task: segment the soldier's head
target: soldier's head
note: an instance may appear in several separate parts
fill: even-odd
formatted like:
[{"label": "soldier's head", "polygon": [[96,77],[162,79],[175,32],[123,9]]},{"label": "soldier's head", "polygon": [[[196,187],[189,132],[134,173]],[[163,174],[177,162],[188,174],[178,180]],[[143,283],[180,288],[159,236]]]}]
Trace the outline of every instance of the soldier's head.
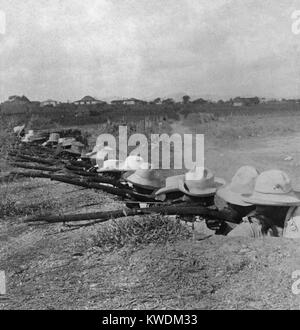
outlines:
[{"label": "soldier's head", "polygon": [[289,208],[289,206],[283,206],[263,205],[256,205],[256,210],[258,214],[263,215],[275,221],[280,223],[285,220],[286,215]]},{"label": "soldier's head", "polygon": [[231,203],[227,203],[227,208],[230,210],[233,220],[240,222],[242,219],[244,217],[254,210],[255,209],[255,205],[253,205],[243,206]]},{"label": "soldier's head", "polygon": [[280,170],[269,170],[261,173],[258,177],[256,181],[254,189],[252,193],[243,195],[243,201],[256,205],[257,214],[258,213],[267,217],[275,221],[282,221],[286,214],[289,207],[295,205],[300,205],[300,200],[296,193],[293,191],[291,181],[288,175],[284,172]]}]

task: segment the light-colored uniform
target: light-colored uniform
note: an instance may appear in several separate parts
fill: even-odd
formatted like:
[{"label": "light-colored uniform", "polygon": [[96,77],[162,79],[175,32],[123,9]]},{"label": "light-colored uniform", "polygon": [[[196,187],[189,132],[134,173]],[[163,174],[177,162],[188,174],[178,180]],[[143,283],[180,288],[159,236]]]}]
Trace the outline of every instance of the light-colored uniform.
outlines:
[{"label": "light-colored uniform", "polygon": [[267,236],[273,236],[278,237],[282,236],[286,238],[300,238],[300,207],[296,206],[297,207],[290,207],[287,213],[283,229],[279,227],[274,225],[268,220],[265,217],[261,218],[261,216],[257,217],[254,212],[243,218],[243,222],[235,227],[228,235],[232,237],[250,237],[255,238]]},{"label": "light-colored uniform", "polygon": [[238,225],[230,232],[229,232],[227,236],[234,237],[241,237],[260,238],[266,236],[270,236],[277,237],[282,236],[283,229],[273,224],[272,220],[264,216],[259,215],[254,211],[242,219],[242,223]]},{"label": "light-colored uniform", "polygon": [[283,237],[290,238],[300,238],[300,207],[296,206],[298,207],[291,207],[288,211],[285,222],[284,227],[283,233]]}]

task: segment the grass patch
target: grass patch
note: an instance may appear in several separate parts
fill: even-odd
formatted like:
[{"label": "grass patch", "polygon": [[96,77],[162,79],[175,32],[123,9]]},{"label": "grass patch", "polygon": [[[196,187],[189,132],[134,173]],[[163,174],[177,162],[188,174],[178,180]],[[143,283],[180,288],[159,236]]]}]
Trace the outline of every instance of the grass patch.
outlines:
[{"label": "grass patch", "polygon": [[242,271],[250,265],[251,261],[247,258],[242,258],[241,260],[235,261],[231,261],[226,267],[226,274],[231,275],[237,274],[238,273]]},{"label": "grass patch", "polygon": [[121,248],[126,245],[130,245],[135,247],[143,245],[147,245],[152,243],[163,244],[176,241],[180,239],[186,239],[192,236],[191,232],[185,227],[178,222],[162,216],[157,215],[155,216],[136,217],[112,222],[101,227],[93,237],[93,245],[108,250],[112,250],[116,248]]},{"label": "grass patch", "polygon": [[23,203],[9,198],[9,197],[0,201],[0,218],[6,217],[19,216],[25,216],[42,214],[43,215],[46,213],[51,213],[49,212],[53,210],[53,203],[49,201],[46,200],[38,201],[30,203]]},{"label": "grass patch", "polygon": [[9,217],[18,217],[51,213],[54,210],[58,210],[60,206],[59,202],[52,197],[50,192],[46,189],[42,188],[38,188],[34,182],[30,181],[23,181],[25,182],[20,182],[1,185],[0,196],[0,218]]}]

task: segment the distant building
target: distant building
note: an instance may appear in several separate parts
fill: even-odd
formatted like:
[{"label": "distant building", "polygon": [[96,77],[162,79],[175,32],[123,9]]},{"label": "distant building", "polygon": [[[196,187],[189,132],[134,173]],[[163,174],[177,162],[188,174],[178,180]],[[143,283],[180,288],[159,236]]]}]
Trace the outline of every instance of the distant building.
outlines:
[{"label": "distant building", "polygon": [[90,96],[86,96],[84,97],[80,100],[74,102],[74,104],[79,105],[85,105],[102,104],[106,104],[106,102],[99,100],[96,99]]},{"label": "distant building", "polygon": [[40,107],[41,103],[42,102],[36,101],[31,101],[30,104],[35,107]]},{"label": "distant building", "polygon": [[112,100],[110,103],[113,105],[122,105],[123,104],[123,100]]},{"label": "distant building", "polygon": [[48,100],[41,102],[40,105],[41,107],[50,106],[56,107],[59,103],[59,102],[54,100],[48,99]]},{"label": "distant building", "polygon": [[268,102],[267,98],[263,97],[261,98],[260,99],[260,103],[264,104]]},{"label": "distant building", "polygon": [[260,101],[260,103],[265,104],[269,104],[280,103],[280,100],[273,98],[261,98]]},{"label": "distant building", "polygon": [[208,103],[208,101],[202,98],[198,98],[198,99],[192,101],[193,104],[204,104]]},{"label": "distant building", "polygon": [[155,99],[149,103],[153,104],[160,105],[162,104],[162,99],[161,98],[157,98]]},{"label": "distant building", "polygon": [[147,104],[147,102],[145,101],[133,98],[128,98],[130,99],[119,100],[115,100],[111,101],[111,104],[114,105],[132,105],[143,104]]},{"label": "distant building", "polygon": [[12,95],[14,96],[9,96],[8,100],[6,101],[9,102],[15,102],[30,103],[30,101],[27,97],[23,95],[24,96]]},{"label": "distant building", "polygon": [[234,107],[239,107],[244,105],[244,103],[240,101],[234,101],[233,104]]},{"label": "distant building", "polygon": [[286,99],[285,98],[281,99],[282,104],[283,103],[287,103],[292,104],[298,103],[298,100],[296,99]]},{"label": "distant building", "polygon": [[125,99],[123,102],[123,104],[128,105],[133,105],[141,103],[141,101],[133,98],[129,98],[131,99]]},{"label": "distant building", "polygon": [[236,107],[243,106],[248,106],[255,105],[260,103],[260,99],[257,97],[253,97],[245,98],[237,97],[232,100],[232,105]]}]

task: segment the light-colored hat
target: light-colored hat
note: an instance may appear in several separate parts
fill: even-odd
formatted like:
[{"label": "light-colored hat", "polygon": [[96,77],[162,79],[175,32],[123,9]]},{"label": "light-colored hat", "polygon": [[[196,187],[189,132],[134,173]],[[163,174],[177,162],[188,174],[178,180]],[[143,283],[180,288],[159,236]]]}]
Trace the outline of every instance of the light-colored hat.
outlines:
[{"label": "light-colored hat", "polygon": [[155,195],[159,195],[173,192],[180,191],[179,188],[179,183],[184,181],[185,175],[179,175],[175,176],[167,177],[165,181],[165,186],[157,191],[156,190]]},{"label": "light-colored hat", "polygon": [[93,152],[91,156],[89,157],[92,158],[93,158],[97,160],[104,160],[108,155],[110,151],[113,151],[113,149],[109,147],[108,148],[107,146],[102,149],[97,151],[98,152]]},{"label": "light-colored hat", "polygon": [[72,144],[76,141],[75,138],[61,138],[63,139],[59,139],[59,144],[60,142],[63,148],[67,147],[72,146]]},{"label": "light-colored hat", "polygon": [[92,148],[94,149],[88,154],[96,154],[100,149],[98,145],[96,145]]},{"label": "light-colored hat", "polygon": [[21,126],[17,126],[13,128],[14,133],[19,135],[19,134],[23,133],[22,132],[25,128],[25,124]]},{"label": "light-colored hat", "polygon": [[90,158],[93,159],[104,159],[110,151],[114,151],[113,150],[111,147],[105,146],[104,148],[100,149],[100,147],[96,145],[91,152],[87,153],[86,154],[85,156]]},{"label": "light-colored hat", "polygon": [[[90,156],[91,159],[95,159],[99,169],[100,168],[103,166],[105,160],[108,160],[110,150],[111,151],[113,151],[113,149],[109,147],[105,146],[107,147],[105,147],[99,151],[94,155]],[[123,163],[122,164],[123,166]]]},{"label": "light-colored hat", "polygon": [[81,156],[83,148],[84,148],[84,146],[81,142],[75,141],[75,142],[73,141],[70,149],[65,149],[64,151],[68,152],[69,153],[79,155]]},{"label": "light-colored hat", "polygon": [[41,132],[36,132],[38,133],[34,134],[34,136],[29,139],[32,141],[38,141],[45,140],[46,138],[45,134],[44,134]]},{"label": "light-colored hat", "polygon": [[300,239],[300,211],[299,207],[295,206],[294,207],[290,207],[287,213],[285,221],[283,233],[283,237],[288,238],[295,238]]},{"label": "light-colored hat", "polygon": [[64,151],[69,153],[72,154],[81,156],[81,148],[80,148],[76,146],[71,146],[71,148],[69,149],[65,149]]},{"label": "light-colored hat", "polygon": [[127,157],[124,163],[124,170],[130,171],[133,170],[137,170],[144,166],[144,165],[148,163],[145,163],[143,158],[140,156],[134,155],[132,155]]},{"label": "light-colored hat", "polygon": [[137,170],[133,174],[126,178],[126,180],[136,186],[144,188],[157,189],[162,187],[162,183],[161,179],[157,176],[157,172],[152,169],[148,168],[141,168]]},{"label": "light-colored hat", "polygon": [[186,173],[184,180],[185,181],[179,182],[179,190],[185,194],[189,196],[200,196],[204,197],[214,195],[218,189],[226,183],[223,179],[215,177],[213,173],[208,169],[201,167],[195,166],[192,170]]},{"label": "light-colored hat", "polygon": [[87,157],[91,157],[96,155],[99,150],[100,150],[98,146],[96,146],[98,145],[94,146],[93,150],[91,152],[87,153],[86,154]]},{"label": "light-colored hat", "polygon": [[59,143],[60,137],[61,136],[57,133],[52,133],[49,135],[49,139],[45,142],[44,141],[43,146],[47,146],[50,143]]},{"label": "light-colored hat", "polygon": [[25,134],[25,137],[20,141],[24,142],[28,142],[32,141],[32,139],[34,136],[34,132],[33,130],[29,130],[27,134]]},{"label": "light-colored hat", "polygon": [[224,187],[222,187],[217,191],[217,195],[225,201],[229,203],[238,205],[243,206],[249,206],[249,203],[244,202],[242,198],[242,194],[250,194],[254,191],[255,182],[259,174],[259,173],[254,167],[250,166],[244,166],[239,169],[233,177],[230,183]]},{"label": "light-colored hat", "polygon": [[120,172],[125,170],[123,168],[124,164],[122,161],[114,159],[110,159],[103,162],[103,167],[98,169],[97,172]]},{"label": "light-colored hat", "polygon": [[270,170],[261,173],[258,177],[255,184],[254,190],[252,194],[243,194],[242,197],[244,201],[252,204],[259,205],[284,206],[300,205],[300,200],[295,193],[292,188],[291,181],[289,177],[285,172],[278,170]]},{"label": "light-colored hat", "polygon": [[58,142],[60,138],[60,137],[59,133],[51,133],[47,142],[54,142],[58,143]]},{"label": "light-colored hat", "polygon": [[86,146],[82,143],[78,141],[75,141],[71,144],[79,147],[83,147],[82,148]]}]

